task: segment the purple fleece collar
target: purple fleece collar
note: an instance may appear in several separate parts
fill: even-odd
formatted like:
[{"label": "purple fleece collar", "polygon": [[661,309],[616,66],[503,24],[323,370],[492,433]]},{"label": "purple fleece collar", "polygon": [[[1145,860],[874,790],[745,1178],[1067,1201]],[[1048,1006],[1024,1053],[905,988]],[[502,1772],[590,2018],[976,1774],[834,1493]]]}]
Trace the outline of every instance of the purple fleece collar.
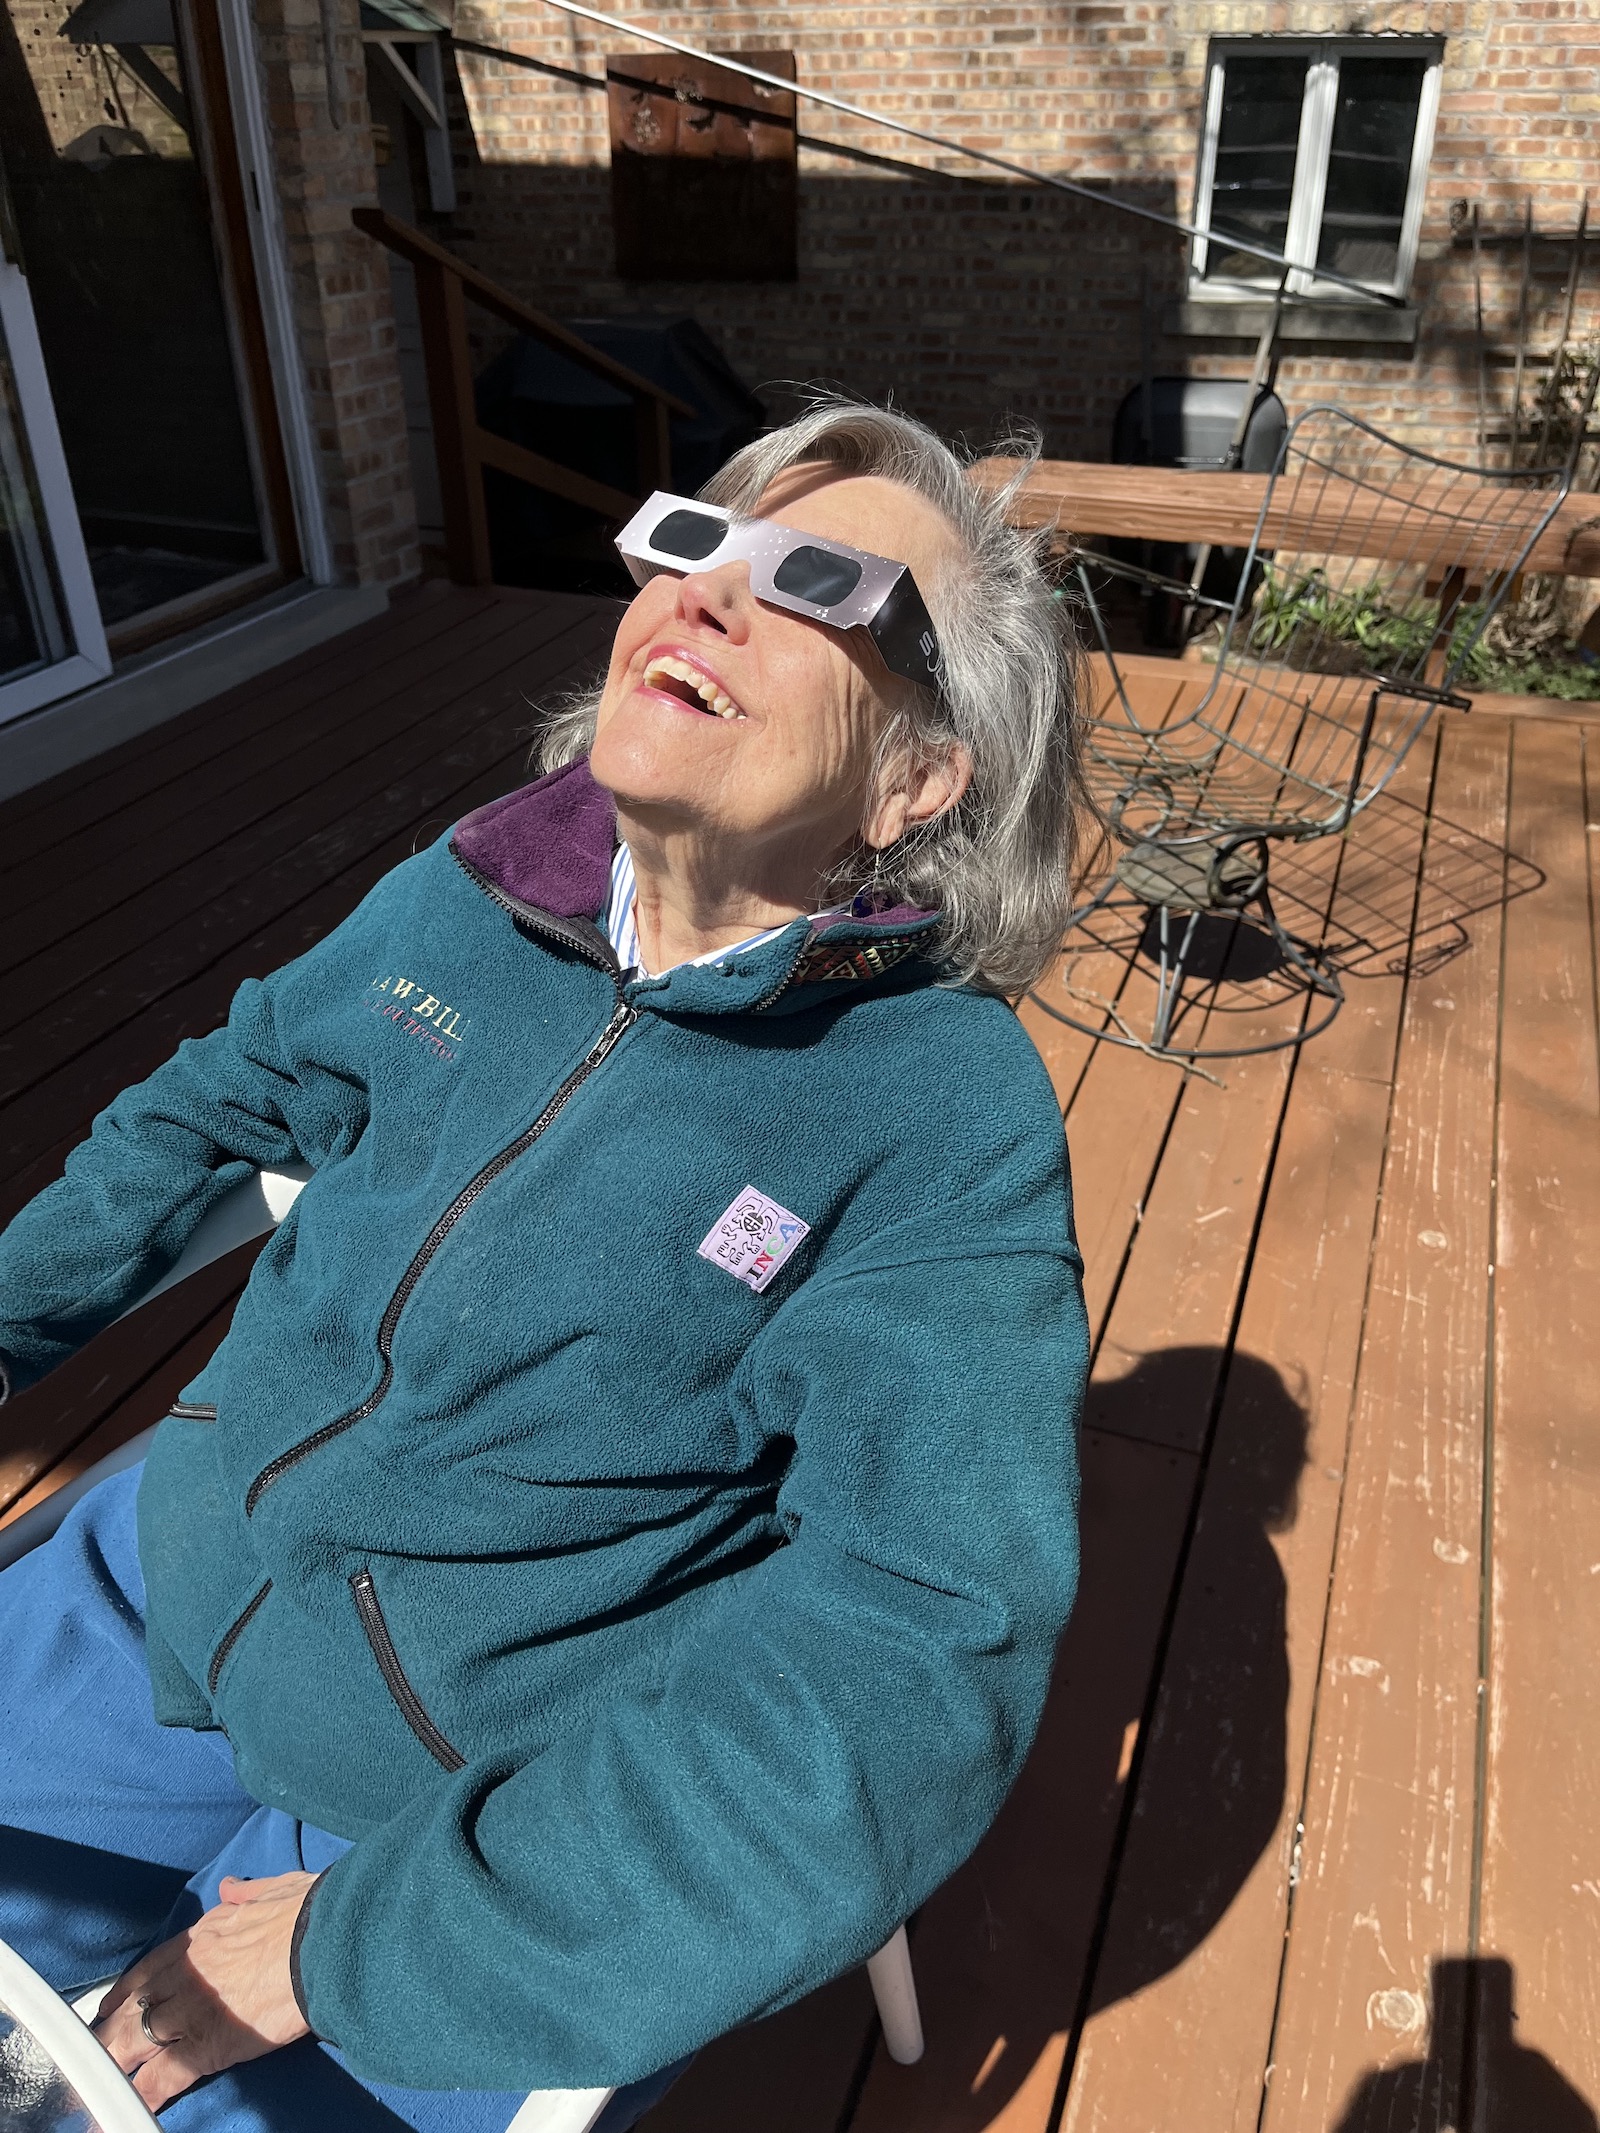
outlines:
[{"label": "purple fleece collar", "polygon": [[[519,902],[564,919],[594,919],[606,902],[616,841],[616,809],[611,795],[592,778],[586,759],[580,759],[462,818],[451,841],[462,857],[494,885]],[[852,910],[824,915],[812,924],[813,938],[841,927],[892,934],[921,929],[934,914],[908,904],[868,914]]]},{"label": "purple fleece collar", "polygon": [[518,901],[561,918],[593,920],[606,901],[616,837],[616,811],[612,796],[591,777],[586,759],[580,759],[464,817],[451,840],[462,857],[499,888]]}]

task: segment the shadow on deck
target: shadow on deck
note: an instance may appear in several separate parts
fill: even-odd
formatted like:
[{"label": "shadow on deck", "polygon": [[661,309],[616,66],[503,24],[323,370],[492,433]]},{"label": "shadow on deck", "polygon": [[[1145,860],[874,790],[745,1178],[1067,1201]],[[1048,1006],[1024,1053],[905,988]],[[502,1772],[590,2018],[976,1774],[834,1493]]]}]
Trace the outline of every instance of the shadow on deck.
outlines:
[{"label": "shadow on deck", "polygon": [[[1082,1037],[1050,1012],[1071,1007],[1059,964],[1022,1012],[1056,1082],[1072,1146],[1097,1364],[1084,1438],[1084,1583],[1038,1744],[993,1833],[912,1926],[929,2052],[913,2069],[882,2055],[861,1975],[713,2046],[648,2122],[652,2133],[1337,2133],[1595,2133],[1600,2073],[1600,1844],[1589,1677],[1600,1618],[1600,1075],[1596,1028],[1597,735],[1582,717],[1477,715],[1438,722],[1352,833],[1275,877],[1299,929],[1337,943],[1349,1004],[1306,1049],[1226,1062],[1214,1080]],[[375,622],[0,811],[9,1015],[0,1037],[0,1216],[45,1183],[105,1100],[221,1017],[234,987],[319,938],[415,841],[522,778],[534,705],[594,670],[610,636],[606,603],[427,587]],[[248,1251],[150,1307],[7,1410],[0,1507],[21,1508],[157,1417],[226,1327]],[[1265,1029],[1281,1010],[1242,991],[1215,1006]],[[1079,986],[1148,984],[1137,965]],[[1169,664],[1142,687],[1193,687]]]}]

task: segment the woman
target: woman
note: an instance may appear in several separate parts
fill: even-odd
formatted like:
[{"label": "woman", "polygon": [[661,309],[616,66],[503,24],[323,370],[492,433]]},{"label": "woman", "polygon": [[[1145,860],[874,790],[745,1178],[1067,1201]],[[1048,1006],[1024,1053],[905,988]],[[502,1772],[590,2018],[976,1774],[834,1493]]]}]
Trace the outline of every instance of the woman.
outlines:
[{"label": "woman", "polygon": [[603,690],[549,729],[545,775],[393,872],[319,948],[237,996],[228,1023],[120,1098],[0,1242],[0,1354],[24,1387],[115,1317],[172,1262],[206,1209],[255,1167],[303,1161],[312,1179],[257,1263],[227,1339],[163,1423],[143,1470],[94,1491],[49,1545],[0,1578],[0,1931],[64,1991],[119,1972],[97,2026],[146,2099],[179,2127],[505,2127],[528,2088],[622,2086],[610,2124],[625,2125],[696,2046],[865,1958],[962,1861],[995,1814],[1033,1735],[1076,1574],[1074,1431],[1086,1346],[1060,1116],[1038,1059],[1003,1001],[1042,967],[1066,915],[1078,795],[1072,656],[1030,551],[931,433],[901,416],[830,402],[740,453],[711,486],[712,511],[661,499],[621,539],[642,590],[622,619]]}]

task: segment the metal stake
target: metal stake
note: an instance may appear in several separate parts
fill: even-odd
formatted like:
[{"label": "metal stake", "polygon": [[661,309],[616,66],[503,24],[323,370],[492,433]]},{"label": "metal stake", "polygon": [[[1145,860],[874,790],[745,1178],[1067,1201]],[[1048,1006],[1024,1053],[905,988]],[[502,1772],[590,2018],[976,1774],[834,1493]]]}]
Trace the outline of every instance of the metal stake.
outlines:
[{"label": "metal stake", "polygon": [[1486,387],[1487,348],[1484,321],[1481,250],[1481,217],[1479,203],[1474,203],[1472,211],[1472,241],[1477,351],[1478,462],[1480,469],[1486,468],[1487,448]]},{"label": "metal stake", "polygon": [[1508,467],[1514,469],[1516,465],[1521,409],[1521,394],[1526,354],[1528,301],[1530,289],[1533,227],[1533,203],[1530,195],[1525,205],[1516,351],[1509,439]]},{"label": "metal stake", "polygon": [[1568,275],[1561,332],[1551,358],[1551,370],[1545,394],[1545,403],[1535,464],[1543,466],[1560,382],[1562,361],[1571,335],[1576,295],[1584,253],[1587,220],[1588,194],[1586,189],[1582,197],[1574,239],[1572,260]]}]

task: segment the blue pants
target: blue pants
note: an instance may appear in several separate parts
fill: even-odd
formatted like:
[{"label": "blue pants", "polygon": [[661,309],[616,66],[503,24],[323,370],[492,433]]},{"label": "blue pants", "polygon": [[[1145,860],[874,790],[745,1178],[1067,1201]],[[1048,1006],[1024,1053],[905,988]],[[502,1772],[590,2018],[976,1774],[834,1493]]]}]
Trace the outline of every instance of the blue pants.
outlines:
[{"label": "blue pants", "polygon": [[[182,1930],[217,1902],[220,1878],[322,1870],[346,1848],[343,1841],[259,1804],[239,1787],[224,1736],[162,1728],[153,1719],[143,1636],[144,1592],[135,1543],[134,1510],[138,1468],[101,1483],[73,1509],[54,1538],[0,1575],[0,1936],[68,1998],[119,1972],[152,1945]],[[521,2094],[414,2090],[356,2079],[333,2047],[306,2039],[206,2080],[165,2108],[162,2122],[177,2133],[502,2133],[523,2101]],[[663,2094],[686,2061],[615,2095],[595,2133],[623,2133]]]}]

